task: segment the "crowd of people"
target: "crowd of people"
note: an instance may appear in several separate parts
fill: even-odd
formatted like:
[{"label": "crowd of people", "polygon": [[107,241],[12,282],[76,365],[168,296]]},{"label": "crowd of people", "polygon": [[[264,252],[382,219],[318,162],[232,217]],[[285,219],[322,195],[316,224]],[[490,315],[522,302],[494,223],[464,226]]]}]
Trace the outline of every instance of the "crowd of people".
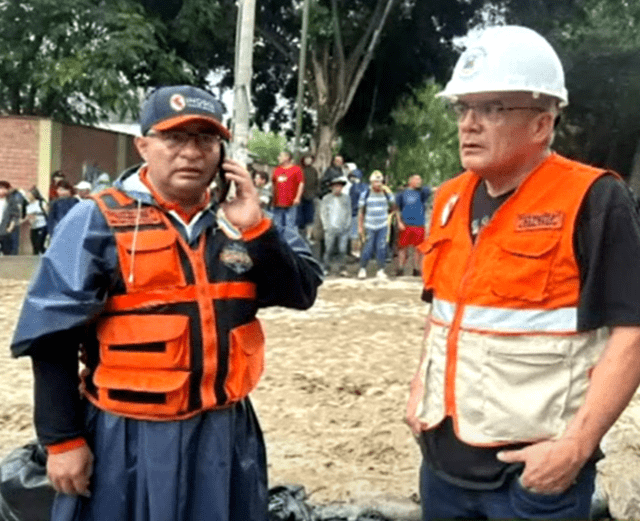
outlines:
[{"label": "crowd of people", "polygon": [[[417,246],[425,239],[431,200],[431,188],[422,186],[423,181],[420,175],[414,174],[394,193],[380,170],[372,171],[367,183],[361,169],[354,163],[345,162],[341,155],[335,155],[330,165],[321,176],[314,165],[314,155],[306,154],[301,157],[299,164],[295,163],[291,152],[285,150],[280,153],[277,165],[270,174],[264,166],[253,172],[254,183],[259,193],[262,207],[272,215],[277,226],[298,233],[311,245],[318,246],[312,249],[322,263],[325,275],[337,274],[344,277],[352,275],[364,280],[367,276],[367,267],[374,257],[377,265],[376,277],[385,280],[389,274],[396,276],[420,276],[421,253]],[[348,269],[349,262],[360,267],[356,273]]]},{"label": "crowd of people", "polygon": [[[638,203],[618,174],[563,157],[551,149],[559,114],[569,100],[562,65],[552,46],[535,31],[520,26],[489,27],[461,55],[441,96],[448,100],[457,120],[460,158],[464,172],[438,186],[428,218],[430,191],[416,175],[395,195],[378,169],[366,176],[338,155],[321,177],[308,156],[299,166],[285,150],[272,174],[254,173],[224,154],[224,142],[230,139],[219,102],[209,92],[190,86],[168,86],[153,91],[142,104],[136,148],[145,162],[122,173],[112,188],[72,206],[58,225],[27,292],[11,347],[14,356],[31,356],[34,375],[35,429],[48,452],[47,474],[56,492],[52,521],[165,520],[267,521],[266,446],[249,397],[263,371],[265,340],[256,312],[267,305],[306,309],[313,305],[325,272],[345,273],[347,255],[359,257],[358,278],[366,277],[368,265],[375,255],[378,278],[385,278],[391,220],[396,220],[398,260],[395,273],[421,273],[428,313],[418,368],[410,382],[405,420],[423,453],[419,484],[423,520],[458,519],[589,519],[600,441],[630,401],[640,382],[640,272],[635,274],[640,248]],[[9,199],[10,186],[0,182],[3,249],[20,218]],[[208,188],[220,170],[235,184],[235,196],[215,202]],[[311,254],[309,241],[321,239],[309,232],[312,211],[324,228],[322,263]],[[55,195],[69,198],[69,186],[58,182]]]},{"label": "crowd of people", "polygon": [[32,255],[42,255],[57,225],[73,206],[82,199],[88,198],[90,194],[101,190],[111,185],[108,173],[102,172],[93,184],[86,180],[82,180],[74,185],[67,180],[63,172],[58,170],[52,174],[47,200],[35,185],[26,190],[13,187],[8,181],[0,180],[0,255],[17,255],[20,250],[20,231],[23,223],[28,223],[32,250]]}]

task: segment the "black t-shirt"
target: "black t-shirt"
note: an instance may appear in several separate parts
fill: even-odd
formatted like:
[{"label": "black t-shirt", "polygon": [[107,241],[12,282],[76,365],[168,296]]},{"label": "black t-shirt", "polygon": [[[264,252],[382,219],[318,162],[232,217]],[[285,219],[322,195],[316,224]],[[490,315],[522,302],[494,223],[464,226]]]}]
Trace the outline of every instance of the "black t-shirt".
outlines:
[{"label": "black t-shirt", "polygon": [[[597,180],[589,191],[578,214],[574,236],[574,247],[579,265],[581,288],[578,309],[578,331],[586,331],[603,327],[640,325],[640,224],[637,201],[627,185],[610,175]],[[509,473],[521,468],[522,464],[506,464],[497,460],[496,455],[499,451],[512,448],[522,448],[524,444],[513,445],[496,448],[480,448],[463,443],[455,435],[451,419],[447,417],[437,428],[423,433],[420,441],[427,462],[433,470],[445,480],[464,487],[476,489],[491,489],[499,487]],[[513,192],[493,198],[487,192],[485,183],[481,182],[475,192],[471,211],[470,232],[473,241],[481,228]],[[426,291],[422,297],[429,303],[432,299],[432,295]]]}]

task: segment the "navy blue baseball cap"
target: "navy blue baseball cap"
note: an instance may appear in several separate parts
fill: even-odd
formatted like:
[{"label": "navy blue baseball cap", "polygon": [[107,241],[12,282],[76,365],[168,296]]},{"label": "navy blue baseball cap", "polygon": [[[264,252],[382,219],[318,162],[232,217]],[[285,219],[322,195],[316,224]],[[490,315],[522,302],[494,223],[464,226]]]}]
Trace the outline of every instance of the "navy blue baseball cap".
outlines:
[{"label": "navy blue baseball cap", "polygon": [[172,129],[193,121],[201,121],[210,124],[223,138],[228,140],[231,136],[230,132],[222,123],[222,105],[213,95],[199,88],[187,85],[160,87],[152,92],[143,103],[140,115],[140,124],[142,135],[146,135],[151,129],[160,131]]}]

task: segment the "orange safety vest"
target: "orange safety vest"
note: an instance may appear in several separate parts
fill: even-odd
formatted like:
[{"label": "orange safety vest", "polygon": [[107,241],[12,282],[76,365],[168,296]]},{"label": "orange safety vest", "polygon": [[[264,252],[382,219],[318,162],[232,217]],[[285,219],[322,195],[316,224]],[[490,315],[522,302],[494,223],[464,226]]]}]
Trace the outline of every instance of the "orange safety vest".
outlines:
[{"label": "orange safety vest", "polygon": [[115,237],[122,287],[109,292],[104,312],[97,322],[98,359],[87,381],[85,395],[97,407],[122,416],[151,420],[169,420],[187,418],[205,410],[227,406],[244,398],[256,385],[262,373],[264,361],[264,337],[260,323],[256,318],[256,286],[243,275],[222,265],[221,257],[232,263],[252,263],[240,241],[232,241],[219,231],[202,234],[197,245],[192,249],[161,210],[153,206],[140,206],[132,199],[116,189],[109,189],[94,197]]},{"label": "orange safety vest", "polygon": [[447,416],[452,417],[457,437],[470,444],[488,446],[552,438],[561,434],[584,400],[590,371],[602,350],[605,338],[601,331],[577,332],[577,311],[580,294],[580,274],[573,246],[574,229],[578,213],[589,189],[605,172],[552,154],[529,175],[498,210],[473,243],[470,236],[470,210],[475,190],[482,178],[472,172],[466,172],[443,185],[436,195],[429,238],[420,246],[424,253],[423,272],[425,288],[433,293],[427,351],[421,368],[427,385],[417,414],[427,428],[434,428]]}]

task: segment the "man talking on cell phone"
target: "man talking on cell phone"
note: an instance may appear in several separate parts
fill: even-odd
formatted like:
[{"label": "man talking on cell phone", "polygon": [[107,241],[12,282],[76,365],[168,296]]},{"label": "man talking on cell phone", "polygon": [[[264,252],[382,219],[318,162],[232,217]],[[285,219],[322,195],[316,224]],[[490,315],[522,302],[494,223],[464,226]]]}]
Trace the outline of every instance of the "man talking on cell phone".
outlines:
[{"label": "man talking on cell phone", "polygon": [[[13,356],[32,356],[35,385],[35,425],[39,439],[48,449],[47,473],[58,494],[54,503],[51,520],[168,520],[267,521],[267,487],[265,445],[249,396],[261,376],[264,360],[264,336],[256,314],[259,308],[274,305],[305,309],[313,305],[322,272],[301,238],[280,235],[263,212],[249,172],[237,161],[222,158],[223,144],[231,135],[221,121],[221,105],[209,92],[190,86],[159,87],[143,102],[140,120],[141,134],[134,142],[145,163],[125,171],[111,187],[77,204],[59,224],[60,229],[44,256],[28,291],[12,344]],[[210,198],[208,187],[220,166],[236,188],[235,199],[218,204]],[[84,366],[79,380],[79,358]]]}]

